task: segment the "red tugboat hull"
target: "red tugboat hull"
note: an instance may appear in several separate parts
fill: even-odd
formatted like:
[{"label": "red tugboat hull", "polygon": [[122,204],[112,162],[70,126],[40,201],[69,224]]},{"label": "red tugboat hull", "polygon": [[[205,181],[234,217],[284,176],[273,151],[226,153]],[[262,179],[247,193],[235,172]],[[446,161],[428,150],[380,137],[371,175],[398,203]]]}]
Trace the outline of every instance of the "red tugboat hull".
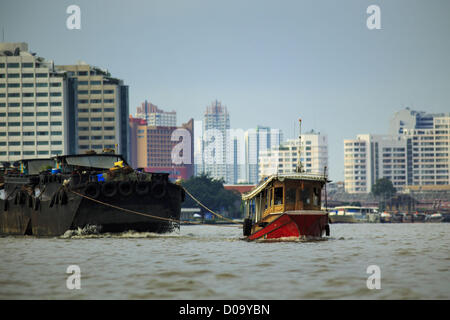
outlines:
[{"label": "red tugboat hull", "polygon": [[290,241],[309,239],[321,238],[324,233],[329,236],[328,214],[320,211],[295,211],[291,212],[287,212],[280,215],[280,216],[263,228],[252,234],[246,239],[250,240],[267,240]]}]

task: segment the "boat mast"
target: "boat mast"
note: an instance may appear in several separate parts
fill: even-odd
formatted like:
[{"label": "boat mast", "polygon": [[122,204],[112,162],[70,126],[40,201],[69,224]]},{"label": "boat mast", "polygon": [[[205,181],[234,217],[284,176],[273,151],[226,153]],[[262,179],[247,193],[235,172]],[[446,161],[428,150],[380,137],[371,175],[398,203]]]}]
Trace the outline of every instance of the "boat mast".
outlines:
[{"label": "boat mast", "polygon": [[299,117],[299,142],[297,152],[297,157],[298,157],[297,161],[296,172],[299,173],[303,172],[303,167],[301,161],[301,126],[301,120]]}]

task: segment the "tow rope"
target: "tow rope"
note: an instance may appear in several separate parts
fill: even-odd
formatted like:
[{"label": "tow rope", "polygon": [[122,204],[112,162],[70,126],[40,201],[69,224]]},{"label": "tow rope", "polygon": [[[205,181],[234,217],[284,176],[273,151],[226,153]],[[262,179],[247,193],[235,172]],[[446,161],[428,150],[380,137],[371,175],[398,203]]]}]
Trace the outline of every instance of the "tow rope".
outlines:
[{"label": "tow rope", "polygon": [[[223,225],[209,224],[205,224],[200,222],[190,221],[183,221],[175,219],[162,217],[140,212],[133,210],[121,207],[104,202],[87,196],[72,190],[68,190],[71,192],[81,197],[100,204],[119,210],[126,212],[143,216],[155,219],[167,221],[177,223],[181,223],[181,222],[189,224],[203,225],[220,226],[228,227],[230,226]],[[236,224],[240,224],[240,223],[224,217],[219,214],[214,212],[202,204],[194,197],[183,187],[187,194],[193,198],[193,200],[210,212],[217,216],[221,217],[222,219],[227,220]]]}]

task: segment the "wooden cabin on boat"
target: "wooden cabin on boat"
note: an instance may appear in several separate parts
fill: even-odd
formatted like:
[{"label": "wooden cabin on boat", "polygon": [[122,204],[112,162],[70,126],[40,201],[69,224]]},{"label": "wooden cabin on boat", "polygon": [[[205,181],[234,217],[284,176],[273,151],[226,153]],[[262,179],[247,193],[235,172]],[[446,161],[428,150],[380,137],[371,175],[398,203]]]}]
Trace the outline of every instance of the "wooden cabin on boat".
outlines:
[{"label": "wooden cabin on boat", "polygon": [[324,175],[301,172],[292,172],[294,173],[273,175],[267,178],[251,191],[243,195],[242,198],[245,202],[246,218],[244,222],[244,236],[247,236],[249,240],[264,239],[296,239],[306,237],[320,237],[325,233],[329,236],[328,216],[327,212],[321,210],[322,198],[321,200],[322,189],[327,181],[327,177]]}]

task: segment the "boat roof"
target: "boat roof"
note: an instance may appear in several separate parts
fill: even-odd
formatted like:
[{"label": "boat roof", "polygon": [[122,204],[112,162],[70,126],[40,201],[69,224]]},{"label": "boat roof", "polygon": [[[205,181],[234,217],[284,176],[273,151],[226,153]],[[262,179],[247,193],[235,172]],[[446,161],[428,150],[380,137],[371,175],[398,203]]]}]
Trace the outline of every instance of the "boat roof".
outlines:
[{"label": "boat roof", "polygon": [[73,165],[85,167],[101,168],[105,169],[111,167],[111,163],[108,159],[114,158],[115,162],[119,161],[123,161],[123,166],[128,166],[128,164],[124,158],[120,154],[108,153],[97,153],[93,154],[85,154],[63,155],[52,157],[57,161],[63,161],[69,165]]},{"label": "boat roof", "polygon": [[285,180],[313,181],[319,181],[325,183],[330,182],[326,175],[321,174],[309,173],[306,172],[298,173],[293,172],[293,173],[278,174],[272,175],[268,177],[258,185],[250,191],[242,195],[242,200],[248,200],[254,197],[264,190],[270,183],[277,180],[282,182]]}]

